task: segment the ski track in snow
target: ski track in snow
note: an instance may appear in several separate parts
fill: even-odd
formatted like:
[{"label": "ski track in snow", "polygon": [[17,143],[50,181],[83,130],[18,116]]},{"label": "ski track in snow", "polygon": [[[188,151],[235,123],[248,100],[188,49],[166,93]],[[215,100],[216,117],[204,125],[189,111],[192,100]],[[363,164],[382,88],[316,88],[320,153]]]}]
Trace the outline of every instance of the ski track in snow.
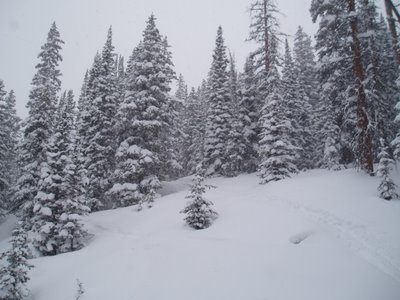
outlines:
[{"label": "ski track in snow", "polygon": [[400,260],[390,255],[390,246],[386,240],[373,235],[366,229],[366,225],[347,220],[336,215],[326,210],[313,208],[310,205],[302,204],[297,201],[284,198],[275,195],[268,198],[289,207],[294,211],[304,214],[307,218],[324,226],[338,238],[344,242],[353,251],[373,265],[400,282]]}]

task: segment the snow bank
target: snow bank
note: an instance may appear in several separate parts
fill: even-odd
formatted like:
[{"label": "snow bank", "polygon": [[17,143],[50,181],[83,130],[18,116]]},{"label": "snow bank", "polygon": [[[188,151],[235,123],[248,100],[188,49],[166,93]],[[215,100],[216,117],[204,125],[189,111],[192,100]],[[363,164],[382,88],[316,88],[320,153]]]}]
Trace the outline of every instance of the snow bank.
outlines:
[{"label": "snow bank", "polygon": [[123,299],[152,300],[205,300],[244,300],[308,300],[312,299],[339,300],[398,300],[400,293],[400,201],[389,202],[379,199],[376,195],[378,180],[352,171],[329,172],[318,170],[301,174],[294,178],[261,186],[256,175],[245,175],[235,178],[215,178],[207,182],[219,188],[208,190],[205,196],[215,204],[213,208],[219,213],[219,217],[211,227],[205,230],[195,231],[185,226],[183,221],[184,215],[180,214],[186,202],[187,191],[180,191],[188,185],[187,178],[165,188],[163,193],[168,195],[157,199],[153,208],[138,212],[131,207],[92,214],[85,219],[88,229],[95,235],[84,249],[77,252],[32,260],[36,268],[31,271],[30,289],[34,300],[73,300],[78,290],[77,280],[82,281],[84,291],[81,300]]}]

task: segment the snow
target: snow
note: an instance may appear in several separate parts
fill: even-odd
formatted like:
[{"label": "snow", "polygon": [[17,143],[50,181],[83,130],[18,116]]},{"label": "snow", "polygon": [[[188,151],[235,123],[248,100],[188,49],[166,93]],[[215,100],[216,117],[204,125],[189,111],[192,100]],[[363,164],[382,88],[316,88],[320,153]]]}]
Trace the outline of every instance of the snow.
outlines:
[{"label": "snow", "polygon": [[[188,177],[169,184],[151,208],[138,212],[132,207],[100,212],[88,215],[84,220],[89,231],[94,235],[86,247],[79,251],[51,257],[38,258],[31,261],[36,267],[30,271],[31,300],[73,300],[78,290],[77,281],[81,282],[84,292],[81,298],[87,300],[118,299],[163,300],[219,300],[223,299],[238,300],[293,300],[323,299],[328,300],[374,300],[378,299],[398,300],[400,293],[400,201],[384,201],[375,196],[379,179],[366,176],[353,170],[333,172],[316,170],[297,175],[292,178],[263,185],[258,184],[259,179],[255,174],[243,175],[236,178],[214,178],[205,182],[218,188],[206,191],[205,198],[214,203],[213,209],[219,213],[219,218],[208,229],[196,231],[186,226],[180,213],[186,203]],[[1,248],[7,238],[2,236]]]}]

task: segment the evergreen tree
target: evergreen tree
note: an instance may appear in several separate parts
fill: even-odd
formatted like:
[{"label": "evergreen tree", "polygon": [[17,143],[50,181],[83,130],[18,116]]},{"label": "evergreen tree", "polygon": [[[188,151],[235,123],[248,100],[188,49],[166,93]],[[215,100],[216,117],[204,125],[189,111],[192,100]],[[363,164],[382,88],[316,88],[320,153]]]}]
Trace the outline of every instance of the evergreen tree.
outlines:
[{"label": "evergreen tree", "polygon": [[92,66],[89,71],[86,72],[82,86],[78,102],[78,110],[76,122],[76,138],[77,168],[77,172],[80,178],[79,185],[81,195],[85,200],[87,206],[90,207],[99,206],[98,202],[93,202],[93,199],[90,199],[88,192],[88,187],[89,181],[86,167],[90,162],[90,157],[88,154],[89,146],[93,131],[90,130],[92,126],[92,113],[94,112],[93,103],[94,98],[96,98],[96,93],[94,86],[100,76],[101,64],[101,57],[97,52]]},{"label": "evergreen tree", "polygon": [[206,116],[205,114],[206,110],[202,101],[200,88],[197,92],[194,88],[192,88],[185,103],[183,119],[184,133],[185,138],[183,142],[183,160],[184,173],[188,175],[194,174],[198,165],[203,161],[204,153],[204,144],[205,122]]},{"label": "evergreen tree", "polygon": [[[316,48],[318,55],[318,80],[320,84],[317,90],[320,96],[319,100],[316,106],[316,115],[318,119],[323,121],[319,123],[316,129],[317,141],[321,142],[316,148],[329,151],[329,153],[322,153],[321,158],[332,157],[339,157],[339,163],[343,165],[354,162],[355,147],[354,142],[356,123],[356,102],[355,93],[354,76],[350,67],[352,63],[350,28],[347,16],[347,0],[331,0],[325,1],[317,0],[312,0],[310,11],[314,23],[319,19],[319,28],[315,37],[316,41]],[[329,119],[331,125],[328,128],[324,122],[325,119]],[[320,165],[325,166],[330,164],[330,162],[321,161]],[[336,147],[327,147],[328,144]],[[332,153],[332,151],[338,151],[338,153]],[[337,136],[332,136],[332,134],[337,134]]]},{"label": "evergreen tree", "polygon": [[0,140],[2,141],[0,144],[0,217],[4,212],[10,208],[12,195],[12,188],[18,175],[17,156],[17,147],[19,136],[20,119],[16,115],[15,105],[16,101],[13,90],[7,95],[4,89],[4,85],[2,80],[0,80]]},{"label": "evergreen tree", "polygon": [[301,112],[298,114],[299,118],[298,122],[303,131],[303,144],[302,144],[304,164],[301,168],[312,168],[316,166],[318,161],[320,161],[323,150],[319,147],[323,146],[317,141],[318,124],[320,121],[319,116],[324,116],[318,111],[318,93],[317,68],[315,60],[314,49],[311,42],[311,37],[306,34],[301,27],[299,27],[294,37],[293,58],[294,70],[297,83],[299,88],[298,97],[300,101]]},{"label": "evergreen tree", "polygon": [[229,88],[229,76],[227,70],[228,61],[221,27],[219,27],[217,32],[216,45],[213,56],[213,60],[210,73],[210,77],[209,96],[208,101],[209,105],[207,115],[205,138],[205,146],[204,165],[206,169],[206,175],[226,175],[231,176],[234,171],[232,164],[235,163],[229,156],[230,145],[230,136],[232,128],[231,98]]},{"label": "evergreen tree", "polygon": [[395,134],[394,113],[395,102],[399,95],[399,91],[396,85],[396,79],[398,75],[397,67],[391,47],[389,34],[384,20],[379,21],[376,4],[371,1],[359,1],[360,40],[363,51],[363,62],[365,70],[365,84],[364,84],[368,102],[368,113],[371,123],[370,130],[373,137],[375,153],[378,153],[377,149],[380,148],[380,139],[393,140]]},{"label": "evergreen tree", "polygon": [[307,113],[309,111],[305,105],[305,94],[303,88],[299,83],[298,78],[296,75],[291,53],[287,40],[286,39],[285,52],[283,63],[282,76],[282,86],[283,98],[285,102],[285,112],[287,120],[290,122],[293,129],[289,134],[294,146],[296,146],[296,149],[294,153],[296,166],[301,169],[305,169],[310,166],[310,162],[308,158],[306,147],[308,146],[306,138],[308,128],[302,124],[302,119]]},{"label": "evergreen tree", "polygon": [[172,64],[166,41],[160,34],[155,24],[155,18],[152,14],[146,24],[142,42],[137,46],[128,62],[126,88],[123,102],[118,113],[121,119],[120,130],[121,142],[116,153],[116,169],[114,173],[115,182],[109,193],[115,200],[114,206],[126,206],[146,202],[151,203],[154,199],[156,190],[160,187],[160,176],[165,175],[166,165],[171,163],[171,157],[167,157],[171,151],[165,139],[169,136],[172,121],[169,91],[171,82],[173,77]]},{"label": "evergreen tree", "polygon": [[243,171],[248,172],[252,172],[256,171],[258,163],[258,148],[260,128],[259,124],[260,112],[262,107],[260,98],[257,92],[257,80],[256,76],[253,56],[251,54],[247,59],[244,67],[244,71],[239,80],[239,107],[240,111],[239,115],[240,121],[243,127],[242,132],[243,137],[245,140],[245,150],[243,156]]},{"label": "evergreen tree", "polygon": [[190,194],[186,198],[190,200],[187,204],[185,208],[181,213],[185,213],[187,215],[184,220],[191,227],[197,230],[207,228],[211,225],[213,221],[218,215],[215,211],[211,209],[212,202],[204,198],[203,195],[207,186],[203,185],[204,177],[200,168],[198,168],[192,184],[190,190]]},{"label": "evergreen tree", "polygon": [[25,284],[29,281],[28,271],[34,267],[28,262],[29,252],[27,244],[27,235],[23,228],[23,227],[20,221],[19,223],[12,233],[11,245],[12,245],[10,250],[2,254],[0,258],[5,261],[0,270],[0,299],[15,300],[21,300],[28,296],[29,291]]},{"label": "evergreen tree", "polygon": [[176,98],[183,102],[185,102],[188,96],[188,88],[186,83],[182,74],[180,74],[178,78],[177,87],[177,89],[175,95]]},{"label": "evergreen tree", "polygon": [[64,92],[59,104],[54,135],[48,147],[47,160],[43,165],[42,170],[42,175],[39,185],[39,191],[35,198],[35,205],[33,209],[34,214],[33,219],[33,230],[37,233],[35,237],[34,245],[42,255],[53,255],[78,249],[83,246],[82,239],[86,233],[78,219],[80,215],[85,214],[89,209],[80,202],[77,189],[79,180],[76,173],[76,166],[74,162],[74,101],[72,91],[69,91],[68,94]]},{"label": "evergreen tree", "polygon": [[296,148],[291,140],[291,136],[293,129],[290,122],[287,117],[287,108],[285,100],[283,97],[282,85],[277,68],[277,50],[276,37],[272,36],[272,40],[270,52],[270,68],[268,74],[269,93],[262,109],[262,114],[260,120],[261,124],[260,145],[259,153],[261,161],[259,167],[260,184],[264,184],[271,181],[275,181],[290,177],[291,173],[297,173],[297,168],[295,164],[295,154]]},{"label": "evergreen tree", "polygon": [[230,112],[232,116],[231,123],[231,130],[229,134],[228,143],[226,149],[226,155],[229,162],[225,171],[225,175],[230,176],[235,176],[243,171],[245,162],[244,161],[246,153],[248,141],[243,133],[245,116],[242,115],[247,113],[246,109],[240,106],[239,97],[239,91],[238,72],[237,72],[235,59],[230,53],[229,62],[229,77],[228,82],[230,93]]},{"label": "evergreen tree", "polygon": [[42,47],[39,56],[40,62],[36,65],[37,72],[34,76],[32,82],[33,87],[29,95],[29,100],[27,106],[29,112],[23,134],[23,139],[19,149],[20,153],[19,163],[22,167],[21,174],[17,182],[13,208],[15,209],[23,206],[23,211],[22,218],[27,229],[32,226],[30,220],[33,214],[34,199],[38,190],[38,181],[40,180],[42,164],[46,161],[46,153],[49,140],[53,133],[54,123],[54,116],[56,111],[57,95],[60,89],[61,83],[59,78],[61,75],[58,65],[62,60],[60,53],[62,41],[55,23],[53,23],[48,34],[46,43]]},{"label": "evergreen tree", "polygon": [[258,94],[260,95],[263,105],[266,98],[270,91],[269,73],[271,68],[275,68],[274,63],[276,62],[271,61],[271,51],[275,51],[274,50],[271,44],[274,43],[274,39],[279,35],[279,24],[276,15],[279,12],[273,0],[253,0],[250,7],[250,15],[251,19],[249,40],[258,44],[258,48],[253,53],[255,64],[258,83]]},{"label": "evergreen tree", "polygon": [[387,144],[382,137],[380,141],[380,150],[378,155],[379,163],[377,170],[377,175],[382,179],[378,187],[378,193],[380,198],[387,200],[395,199],[399,197],[396,191],[396,185],[390,177],[390,173],[392,169],[392,165],[394,164],[394,160],[390,157],[389,152],[389,148]]},{"label": "evergreen tree", "polygon": [[87,145],[84,149],[85,162],[84,167],[86,173],[87,187],[86,186],[87,201],[90,205],[91,210],[94,211],[112,206],[106,192],[110,189],[112,183],[111,180],[115,164],[114,159],[116,147],[115,142],[115,118],[119,101],[116,83],[114,46],[112,44],[112,30],[110,26],[107,36],[107,39],[102,51],[100,60],[97,58],[89,76],[89,100],[88,115],[89,127],[86,134],[88,136]]}]

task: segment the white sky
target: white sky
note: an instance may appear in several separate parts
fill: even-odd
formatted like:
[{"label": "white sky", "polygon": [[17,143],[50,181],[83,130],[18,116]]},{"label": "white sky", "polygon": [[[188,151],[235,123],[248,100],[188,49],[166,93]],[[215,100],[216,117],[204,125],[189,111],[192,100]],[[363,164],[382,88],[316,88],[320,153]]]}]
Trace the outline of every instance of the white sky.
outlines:
[{"label": "white sky", "polygon": [[[250,19],[247,10],[251,0],[0,0],[0,77],[4,82],[7,90],[14,89],[17,97],[17,111],[24,118],[27,113],[26,107],[30,86],[41,45],[44,43],[51,24],[55,20],[65,44],[61,53],[64,59],[61,65],[63,89],[73,89],[77,97],[85,71],[91,64],[97,50],[101,50],[105,42],[108,26],[113,25],[113,42],[116,52],[121,53],[127,60],[132,50],[140,40],[147,19],[153,11],[157,19],[157,25],[163,35],[168,36],[176,72],[183,74],[189,86],[198,86],[206,75],[210,66],[217,28],[220,24],[223,28],[226,44],[236,57],[239,70],[243,66],[245,57],[255,46],[245,41],[248,36]],[[308,11],[312,0],[275,0],[282,13],[281,20],[281,31],[292,36],[301,24],[309,34],[313,35],[317,27],[312,22]]]}]

